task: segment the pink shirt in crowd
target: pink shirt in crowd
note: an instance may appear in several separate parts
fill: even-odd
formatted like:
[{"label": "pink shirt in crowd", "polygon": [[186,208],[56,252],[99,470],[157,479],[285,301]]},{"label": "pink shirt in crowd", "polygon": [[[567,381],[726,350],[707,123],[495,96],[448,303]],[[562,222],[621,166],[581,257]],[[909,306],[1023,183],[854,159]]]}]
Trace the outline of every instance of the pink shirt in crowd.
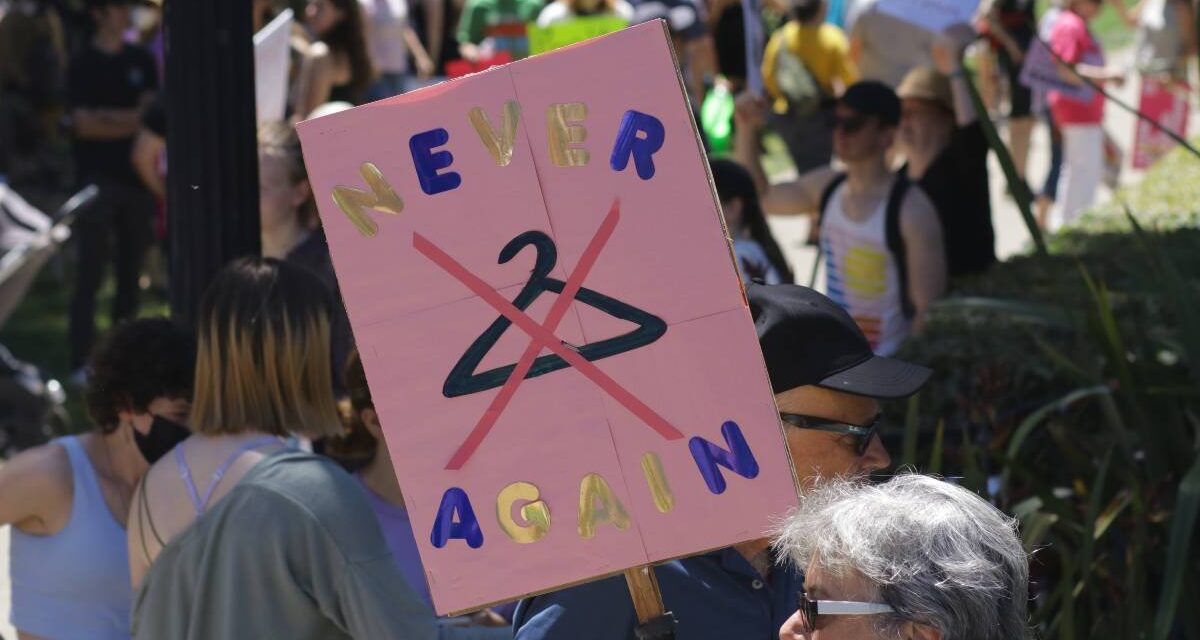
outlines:
[{"label": "pink shirt in crowd", "polygon": [[[1104,64],[1103,52],[1082,18],[1072,11],[1064,11],[1054,25],[1050,40],[1051,49],[1068,63],[1100,66]],[[1057,91],[1051,91],[1048,95],[1048,99],[1054,119],[1059,126],[1082,125],[1098,125],[1103,122],[1104,98],[1099,92],[1095,92],[1090,100],[1086,101],[1075,100]]]}]

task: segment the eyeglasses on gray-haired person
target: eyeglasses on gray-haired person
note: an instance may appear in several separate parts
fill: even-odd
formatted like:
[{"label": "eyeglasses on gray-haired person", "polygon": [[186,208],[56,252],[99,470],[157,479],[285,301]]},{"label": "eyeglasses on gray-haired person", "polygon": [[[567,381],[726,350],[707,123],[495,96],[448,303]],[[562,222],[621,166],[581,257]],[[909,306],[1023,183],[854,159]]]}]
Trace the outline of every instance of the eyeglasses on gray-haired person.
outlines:
[{"label": "eyeglasses on gray-haired person", "polygon": [[798,594],[798,611],[780,628],[780,640],[1016,640],[1029,638],[1027,622],[1028,561],[1013,520],[971,491],[931,477],[906,473],[876,486],[852,480],[823,481],[810,490],[779,530],[773,547],[806,572],[804,590]]}]

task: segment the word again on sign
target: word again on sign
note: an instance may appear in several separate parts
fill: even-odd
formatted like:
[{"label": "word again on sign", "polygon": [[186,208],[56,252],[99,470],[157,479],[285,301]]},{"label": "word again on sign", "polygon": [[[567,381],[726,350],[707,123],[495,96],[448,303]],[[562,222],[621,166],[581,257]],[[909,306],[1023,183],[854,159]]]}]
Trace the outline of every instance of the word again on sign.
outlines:
[{"label": "word again on sign", "polygon": [[[697,468],[710,492],[715,495],[723,494],[728,486],[721,467],[749,481],[759,476],[759,464],[739,426],[734,421],[726,421],[721,429],[725,447],[696,436],[689,440],[689,449]],[[544,501],[537,486],[520,480],[503,487],[497,494],[495,511],[500,528],[510,540],[519,544],[527,544],[539,541],[549,532],[551,524],[551,506]],[[588,473],[581,477],[577,515],[577,535],[584,540],[595,537],[599,525],[610,525],[623,532],[632,523],[627,509],[602,474]],[[461,487],[451,487],[444,492],[430,531],[430,542],[436,548],[442,549],[452,540],[462,540],[471,550],[484,546],[485,538],[469,494]],[[642,456],[641,464],[647,487],[659,513],[670,513],[675,507],[675,499],[657,453],[647,452]],[[518,505],[522,523],[512,513]]]}]

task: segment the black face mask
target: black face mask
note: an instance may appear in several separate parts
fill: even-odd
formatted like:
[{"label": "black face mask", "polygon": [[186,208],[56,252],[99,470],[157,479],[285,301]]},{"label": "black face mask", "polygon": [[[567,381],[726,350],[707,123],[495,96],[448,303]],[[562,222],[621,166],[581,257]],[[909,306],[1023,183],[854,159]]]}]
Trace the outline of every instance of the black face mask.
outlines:
[{"label": "black face mask", "polygon": [[167,454],[177,445],[193,434],[187,427],[158,415],[154,415],[148,434],[142,434],[136,427],[133,431],[135,443],[143,457],[151,464]]}]

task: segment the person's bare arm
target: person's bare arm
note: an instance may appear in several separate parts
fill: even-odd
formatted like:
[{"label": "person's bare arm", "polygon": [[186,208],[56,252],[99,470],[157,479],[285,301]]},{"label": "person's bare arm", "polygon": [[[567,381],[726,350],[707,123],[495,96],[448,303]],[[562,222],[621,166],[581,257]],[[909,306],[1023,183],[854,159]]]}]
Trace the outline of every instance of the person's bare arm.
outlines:
[{"label": "person's bare arm", "polygon": [[458,48],[460,56],[465,60],[473,62],[480,60],[481,52],[479,46],[473,43],[467,42],[460,43]]},{"label": "person's bare arm", "polygon": [[414,29],[410,26],[406,24],[403,30],[403,37],[409,50],[412,54],[417,68],[417,74],[419,78],[424,79],[428,78],[433,75],[435,68],[434,63]]},{"label": "person's bare arm", "polygon": [[1183,1],[1175,2],[1177,24],[1180,26],[1183,45],[1183,53],[1188,56],[1194,56],[1197,51],[1197,39],[1195,19],[1195,11],[1190,1]]},{"label": "person's bare arm", "polygon": [[1076,64],[1073,68],[1067,64],[1059,63],[1058,70],[1060,78],[1069,83],[1076,85],[1085,85],[1084,78],[1100,84],[1109,83],[1120,85],[1125,81],[1125,71],[1119,68],[1084,64]]},{"label": "person's bare arm", "polygon": [[48,535],[57,532],[58,527],[65,523],[66,515],[69,511],[73,493],[69,459],[60,445],[48,444],[27,451],[0,465],[0,525],[12,525],[27,533],[35,535]]},{"label": "person's bare arm", "polygon": [[966,48],[977,36],[976,32],[967,24],[951,26],[936,38],[932,47],[931,53],[934,64],[938,71],[950,78],[950,84],[957,126],[963,127],[975,122],[977,116],[967,83],[968,81],[962,65],[962,59]]},{"label": "person's bare arm", "polygon": [[849,58],[856,68],[861,68],[861,62],[864,45],[863,35],[861,32],[861,28],[857,22],[852,28],[850,34],[848,34],[849,42]]},{"label": "person's bare arm", "polygon": [[737,99],[735,109],[735,121],[734,158],[750,172],[760,197],[760,203],[765,213],[779,215],[816,214],[822,193],[836,173],[831,167],[820,168],[806,173],[795,180],[774,185],[769,184],[761,165],[759,139],[765,119],[765,101],[744,91]]},{"label": "person's bare arm", "polygon": [[314,109],[328,101],[333,85],[332,77],[334,72],[332,55],[327,46],[321,43],[316,43],[310,47],[301,67],[300,75],[297,81],[294,118],[304,120]]},{"label": "person's bare arm", "polygon": [[141,115],[139,109],[75,108],[72,112],[72,118],[76,135],[80,138],[86,140],[114,140],[132,137],[136,134],[140,126]]},{"label": "person's bare arm", "polygon": [[1024,52],[1018,43],[1001,22],[999,14],[999,3],[993,2],[982,12],[989,27],[989,34],[998,40],[1016,64],[1021,64],[1024,57]]},{"label": "person's bare arm", "polygon": [[424,12],[425,33],[428,41],[427,54],[435,61],[442,59],[444,25],[445,21],[445,9],[443,0],[424,0],[423,4]]},{"label": "person's bare arm", "polygon": [[765,213],[772,215],[796,215],[801,214],[815,217],[819,212],[821,196],[826,188],[838,173],[830,167],[822,167],[806,172],[795,180],[769,186],[760,196],[761,205]]},{"label": "person's bare arm", "polygon": [[159,201],[166,201],[165,182],[159,171],[159,159],[165,148],[165,140],[150,130],[144,128],[139,131],[134,143],[131,156],[132,163],[135,171],[144,184]]},{"label": "person's bare arm", "polygon": [[901,233],[905,248],[910,298],[915,308],[913,330],[917,334],[923,329],[928,311],[932,305],[945,291],[948,279],[943,234],[934,205],[920,188],[914,185],[907,192],[900,216]]}]

